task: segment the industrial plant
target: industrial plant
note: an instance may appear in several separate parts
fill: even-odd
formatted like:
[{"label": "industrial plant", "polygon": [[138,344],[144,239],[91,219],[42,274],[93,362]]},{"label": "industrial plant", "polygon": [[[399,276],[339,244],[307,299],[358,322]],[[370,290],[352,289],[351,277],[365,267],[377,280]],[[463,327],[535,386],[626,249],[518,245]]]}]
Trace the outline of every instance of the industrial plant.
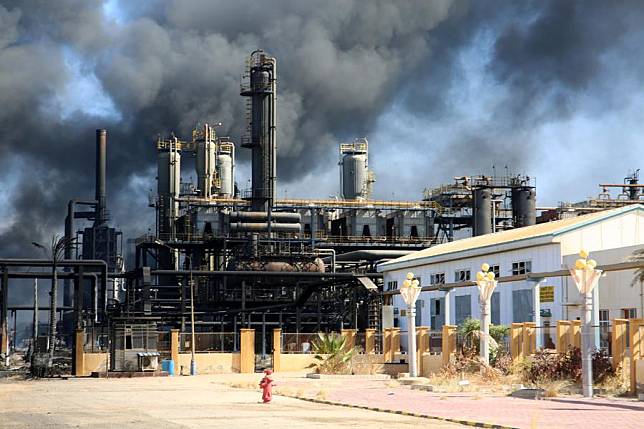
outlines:
[{"label": "industrial plant", "polygon": [[[277,59],[258,49],[249,56],[238,94],[247,105],[247,126],[245,136],[222,136],[216,123],[200,123],[189,136],[164,135],[149,144],[157,156],[156,194],[150,198],[149,209],[156,213],[155,230],[138,237],[126,237],[111,224],[106,188],[109,130],[96,130],[96,183],[94,200],[77,199],[70,194],[61,259],[0,259],[2,286],[1,331],[4,357],[14,348],[11,318],[19,311],[32,311],[33,306],[8,306],[10,284],[17,279],[60,279],[63,306],[56,308],[58,333],[68,340],[59,340],[57,348],[75,350],[88,344],[109,354],[106,371],[124,371],[132,367],[142,351],[165,353],[170,330],[179,330],[182,348],[193,350],[199,333],[231,333],[219,347],[231,351],[239,349],[240,329],[255,329],[256,369],[271,367],[274,327],[293,334],[339,331],[346,328],[383,330],[383,306],[391,303],[378,264],[442,243],[530,226],[535,224],[643,202],[637,171],[625,178],[623,183],[601,185],[602,192],[596,199],[553,207],[538,207],[536,178],[520,174],[455,176],[453,182],[419,191],[418,201],[385,201],[372,199],[377,176],[369,167],[369,138],[360,136],[337,145],[340,182],[339,198],[278,199],[277,154],[279,143],[277,84]],[[239,187],[247,178],[238,176],[236,157],[244,150],[250,154],[251,166],[250,189]],[[182,180],[183,163],[191,165],[194,157],[196,183]],[[43,343],[35,333],[33,347],[44,351],[55,338]],[[134,260],[124,258],[128,242],[134,244]],[[83,329],[85,344],[72,334]],[[613,187],[623,191],[616,198],[609,192]]]}]

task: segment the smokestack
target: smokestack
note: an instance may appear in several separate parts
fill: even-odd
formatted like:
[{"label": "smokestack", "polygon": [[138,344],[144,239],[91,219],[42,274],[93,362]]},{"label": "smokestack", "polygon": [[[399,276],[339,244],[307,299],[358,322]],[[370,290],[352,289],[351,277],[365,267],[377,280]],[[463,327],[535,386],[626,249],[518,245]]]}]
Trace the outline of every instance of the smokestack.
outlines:
[{"label": "smokestack", "polygon": [[96,176],[95,199],[97,201],[95,219],[95,227],[106,223],[106,157],[107,129],[96,129]]}]

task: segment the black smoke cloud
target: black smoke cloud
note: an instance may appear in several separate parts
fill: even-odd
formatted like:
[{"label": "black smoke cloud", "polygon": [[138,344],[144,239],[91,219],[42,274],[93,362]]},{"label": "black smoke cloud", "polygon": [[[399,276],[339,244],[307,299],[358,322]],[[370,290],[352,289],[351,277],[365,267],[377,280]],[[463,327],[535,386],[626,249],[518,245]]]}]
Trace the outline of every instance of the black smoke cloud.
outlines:
[{"label": "black smoke cloud", "polygon": [[[411,1],[256,1],[158,0],[143,2],[103,2],[98,0],[0,1],[0,168],[5,191],[5,224],[0,226],[0,256],[27,256],[32,252],[26,244],[61,231],[67,199],[93,196],[94,128],[108,127],[108,194],[113,223],[120,225],[128,239],[146,231],[153,217],[147,206],[147,189],[154,188],[154,137],[173,131],[186,137],[199,120],[223,122],[221,132],[238,140],[244,129],[244,102],[239,95],[239,79],[247,54],[260,47],[278,58],[279,177],[282,184],[294,183],[308,173],[332,168],[336,142],[371,133],[380,116],[395,103],[404,112],[434,125],[454,115],[453,92],[462,82],[461,54],[484,33],[494,45],[485,71],[507,94],[491,107],[489,123],[484,127],[454,123],[450,140],[431,149],[428,143],[396,143],[401,150],[422,150],[438,177],[469,173],[462,159],[475,148],[481,149],[480,165],[511,163],[526,167],[519,138],[541,123],[569,116],[579,107],[579,97],[606,93],[605,77],[612,72],[607,60],[638,44],[632,41],[642,14],[640,2],[589,2]],[[77,73],[94,78],[114,107],[115,114],[95,114],[91,109],[65,110],[69,91],[74,92]],[[97,101],[88,97],[81,104],[90,107]],[[106,13],[106,6],[115,7],[117,17]],[[79,64],[75,72],[70,65],[70,57]]]}]

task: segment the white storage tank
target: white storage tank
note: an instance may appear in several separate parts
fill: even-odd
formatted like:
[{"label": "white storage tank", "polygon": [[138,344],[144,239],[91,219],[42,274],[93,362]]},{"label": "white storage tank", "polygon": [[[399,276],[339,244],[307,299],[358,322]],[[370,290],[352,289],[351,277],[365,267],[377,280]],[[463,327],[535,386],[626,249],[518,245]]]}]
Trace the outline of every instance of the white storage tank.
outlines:
[{"label": "white storage tank", "polygon": [[219,195],[225,197],[230,197],[234,194],[233,162],[232,153],[219,152],[217,156],[217,169],[219,176]]},{"label": "white storage tank", "polygon": [[341,169],[342,195],[344,199],[352,200],[357,199],[365,199],[369,197],[370,186],[372,179],[368,167],[368,143],[366,139],[356,139],[352,144],[341,144],[340,150],[341,162],[340,160]]},{"label": "white storage tank", "polygon": [[181,154],[175,150],[171,150],[167,151],[158,151],[158,192],[159,196],[169,196],[178,197],[180,189],[180,172]]}]

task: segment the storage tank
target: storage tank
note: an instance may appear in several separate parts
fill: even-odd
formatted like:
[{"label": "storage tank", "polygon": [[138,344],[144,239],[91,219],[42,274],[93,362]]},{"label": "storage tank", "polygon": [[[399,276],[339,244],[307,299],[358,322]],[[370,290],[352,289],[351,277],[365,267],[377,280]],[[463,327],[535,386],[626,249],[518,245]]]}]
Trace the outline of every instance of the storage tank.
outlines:
[{"label": "storage tank", "polygon": [[234,152],[232,143],[226,143],[221,145],[216,158],[216,167],[219,179],[218,186],[219,195],[223,197],[232,197],[234,193]]},{"label": "storage tank", "polygon": [[493,233],[492,222],[492,190],[489,188],[476,188],[472,191],[473,193],[472,233],[475,236]]},{"label": "storage tank", "polygon": [[175,197],[179,195],[180,185],[180,172],[181,154],[175,150],[168,151],[158,151],[158,192],[159,196],[171,195],[171,196]]},{"label": "storage tank", "polygon": [[356,139],[352,144],[342,144],[340,148],[341,159],[340,163],[341,169],[342,195],[344,199],[352,200],[357,199],[365,199],[369,197],[369,188],[371,177],[368,167],[368,141],[364,139]]},{"label": "storage tank", "polygon": [[513,226],[517,228],[536,224],[536,190],[532,187],[513,187],[511,193],[512,206]]}]

